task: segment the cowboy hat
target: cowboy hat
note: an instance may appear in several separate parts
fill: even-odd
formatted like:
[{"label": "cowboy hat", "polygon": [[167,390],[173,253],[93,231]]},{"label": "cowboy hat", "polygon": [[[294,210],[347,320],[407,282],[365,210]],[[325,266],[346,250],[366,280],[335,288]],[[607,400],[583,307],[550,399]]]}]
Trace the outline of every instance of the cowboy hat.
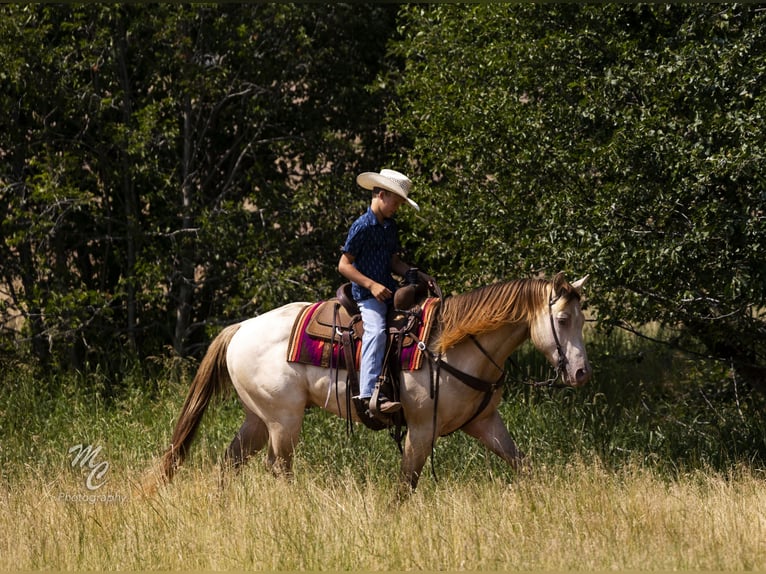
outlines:
[{"label": "cowboy hat", "polygon": [[419,206],[413,201],[408,196],[410,190],[413,182],[405,175],[394,170],[384,169],[379,173],[373,172],[366,172],[362,173],[357,176],[357,183],[363,188],[371,191],[377,188],[386,190],[396,194],[403,198],[413,207],[419,211]]}]

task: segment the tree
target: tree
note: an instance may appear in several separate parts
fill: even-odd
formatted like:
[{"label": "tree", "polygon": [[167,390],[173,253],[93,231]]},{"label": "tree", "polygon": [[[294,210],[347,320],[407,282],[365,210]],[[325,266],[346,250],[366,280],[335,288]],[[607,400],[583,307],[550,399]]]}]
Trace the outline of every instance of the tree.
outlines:
[{"label": "tree", "polygon": [[244,4],[220,5],[90,5],[10,5],[0,8],[0,51],[5,62],[0,99],[8,113],[0,121],[0,202],[5,209],[0,234],[6,313],[20,313],[35,356],[40,360],[77,368],[98,365],[109,373],[120,368],[127,353],[142,358],[168,346],[181,356],[200,349],[209,329],[289,301],[328,293],[334,276],[339,230],[358,208],[351,176],[362,165],[377,166],[389,142],[379,128],[386,97],[365,89],[385,64],[385,44],[393,29],[396,6]]},{"label": "tree", "polygon": [[423,202],[431,217],[427,245],[439,247],[419,254],[433,266],[474,283],[511,274],[530,274],[561,269],[594,275],[591,296],[602,325],[633,326],[657,320],[678,333],[669,343],[725,361],[752,384],[766,391],[766,266],[761,255],[766,236],[762,169],[766,140],[759,126],[764,115],[763,73],[766,68],[766,13],[753,5],[489,5],[410,6],[402,14],[405,36],[394,50],[407,64],[398,90],[401,100],[389,116],[391,126],[411,141],[413,153],[422,168],[421,181],[431,184],[432,200]]}]

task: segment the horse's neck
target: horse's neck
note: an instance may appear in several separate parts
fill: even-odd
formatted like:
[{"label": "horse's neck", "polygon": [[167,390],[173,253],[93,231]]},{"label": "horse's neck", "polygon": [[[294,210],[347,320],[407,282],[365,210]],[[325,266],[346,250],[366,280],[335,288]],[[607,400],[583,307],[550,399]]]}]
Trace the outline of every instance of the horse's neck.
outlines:
[{"label": "horse's neck", "polygon": [[[461,369],[480,378],[491,379],[498,376],[498,366],[502,366],[511,353],[529,337],[529,328],[524,322],[511,325],[507,325],[492,332],[477,336],[478,345],[469,338],[444,353],[448,362],[460,365]],[[484,350],[493,359],[489,360],[484,354]]]}]

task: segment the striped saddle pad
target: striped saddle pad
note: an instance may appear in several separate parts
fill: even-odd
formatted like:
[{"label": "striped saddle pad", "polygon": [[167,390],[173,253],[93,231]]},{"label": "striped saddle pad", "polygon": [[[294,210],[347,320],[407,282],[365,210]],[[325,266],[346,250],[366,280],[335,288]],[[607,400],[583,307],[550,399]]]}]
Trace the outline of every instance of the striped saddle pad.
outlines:
[{"label": "striped saddle pad", "polygon": [[[346,369],[345,358],[340,337],[333,337],[334,312],[336,307],[337,299],[333,299],[308,305],[298,315],[294,323],[288,346],[287,361],[329,368]],[[420,320],[414,330],[418,340],[427,341],[439,306],[439,298],[428,298],[421,304]],[[416,346],[414,337],[406,337],[401,355],[402,370],[417,370],[422,366],[423,352]],[[361,353],[361,338],[363,331],[358,322],[355,329],[355,362],[358,370]],[[351,319],[341,306],[341,316],[337,324],[347,329]]]}]

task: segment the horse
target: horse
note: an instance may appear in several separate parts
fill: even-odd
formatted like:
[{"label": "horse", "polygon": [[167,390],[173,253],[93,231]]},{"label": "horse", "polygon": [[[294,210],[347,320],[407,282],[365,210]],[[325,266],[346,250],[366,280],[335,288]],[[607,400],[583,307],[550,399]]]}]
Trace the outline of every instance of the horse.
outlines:
[{"label": "horse", "polygon": [[[582,287],[588,276],[570,284],[560,272],[553,279],[527,278],[495,283],[443,299],[437,325],[421,347],[426,351],[431,367],[403,373],[399,395],[406,424],[400,471],[402,486],[414,490],[436,439],[461,429],[517,470],[522,468],[525,456],[515,443],[497,411],[502,397],[503,365],[512,352],[527,339],[548,359],[565,386],[579,387],[587,383],[592,374],[582,336],[585,318],[580,305]],[[244,421],[227,448],[224,463],[238,469],[255,453],[267,447],[267,465],[275,475],[292,477],[293,451],[299,440],[305,410],[316,406],[358,423],[360,419],[348,402],[327,400],[332,390],[345,393],[345,376],[331,376],[330,369],[286,361],[287,348],[296,317],[309,303],[291,303],[223,329],[212,341],[198,368],[172,434],[171,443],[161,458],[161,478],[168,483],[185,459],[209,401],[233,385],[245,413]],[[433,399],[434,372],[438,377],[438,402]]]}]

